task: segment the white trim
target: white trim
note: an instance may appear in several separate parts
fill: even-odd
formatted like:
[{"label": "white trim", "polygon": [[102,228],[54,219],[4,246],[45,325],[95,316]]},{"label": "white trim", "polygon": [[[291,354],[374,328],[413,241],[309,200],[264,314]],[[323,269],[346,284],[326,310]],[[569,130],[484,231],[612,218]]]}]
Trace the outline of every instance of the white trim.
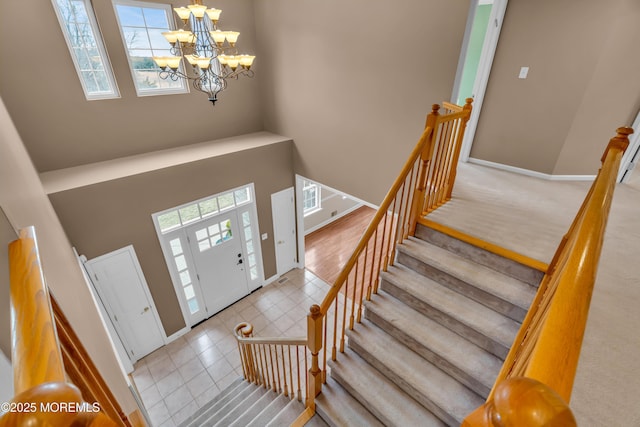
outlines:
[{"label": "white trim", "polygon": [[[638,113],[631,127],[634,129],[634,133],[630,137],[630,143],[622,159],[617,182],[627,182],[632,172],[640,161],[640,110]],[[628,169],[630,173],[626,173]],[[639,174],[639,171],[635,172]]]},{"label": "white trim", "polygon": [[[470,119],[467,124],[462,144],[460,156],[460,160],[464,162],[468,161],[476,131],[483,102],[490,75],[491,69],[497,46],[501,29],[506,11],[508,0],[495,0],[490,14],[488,27],[484,42],[473,89],[474,102]],[[454,92],[456,95],[459,90],[460,81],[457,81],[458,86],[455,87]],[[452,98],[452,102],[456,102],[457,96]],[[463,72],[460,69],[460,80]],[[466,31],[472,31],[469,26]],[[469,38],[465,35],[465,41]],[[472,13],[475,15],[475,8]],[[464,66],[464,63],[459,68]]]},{"label": "white trim", "polygon": [[329,224],[338,219],[343,217],[352,212],[364,206],[363,204],[358,204],[354,206],[332,217],[331,217],[324,221],[309,229],[304,231],[305,236]]},{"label": "white trim", "polygon": [[474,158],[469,158],[467,162],[471,163],[519,174],[552,181],[593,181],[596,176],[594,175],[552,175],[517,167]]},{"label": "white trim", "polygon": [[187,333],[192,329],[188,325],[183,328],[175,332],[169,336],[167,336],[166,343],[168,344],[174,341]]},{"label": "white trim", "polygon": [[280,276],[277,274],[276,274],[265,280],[263,286],[266,286],[278,280],[281,276]]},{"label": "white trim", "polygon": [[79,60],[76,55],[67,28],[67,23],[60,10],[58,5],[57,0],[52,0],[52,4],[57,17],[72,60],[85,96],[88,101],[107,99],[117,99],[121,97],[110,59],[106,50],[104,40],[96,19],[93,5],[90,0],[82,0],[84,5],[92,33],[107,78],[111,86],[111,92],[97,93],[90,93],[80,68]]},{"label": "white trim", "polygon": [[[120,19],[117,6],[119,5],[144,9],[154,9],[163,10],[166,14],[168,26],[168,30],[176,30],[173,11],[170,4],[155,3],[135,0],[113,0],[112,3],[123,45],[127,58],[134,86],[138,97],[150,96],[171,95],[189,93],[189,86],[184,78],[179,79],[180,87],[170,87],[150,89],[139,88],[136,76],[136,72],[133,66],[132,59]],[[181,59],[179,67],[179,71],[184,73],[184,64]],[[149,50],[153,53],[154,50],[161,51],[161,49],[155,49],[151,47],[144,50]],[[162,50],[169,50],[170,45],[167,41],[166,49]],[[149,28],[145,26],[145,35],[147,35]],[[157,78],[161,79],[159,73]]]},{"label": "white trim", "polygon": [[[162,323],[153,298],[150,292],[147,282],[140,265],[133,245],[129,245],[124,247],[94,258],[85,262],[84,265],[95,288],[97,293],[105,305],[105,308],[108,312],[112,310],[109,306],[101,284],[93,282],[91,274],[95,275],[92,264],[122,253],[128,253],[132,260],[144,293],[150,305],[150,309],[164,345],[167,345],[167,336]],[[127,351],[130,353],[132,349],[131,344],[127,342],[123,332],[115,322],[113,325]],[[134,355],[129,359],[134,363],[145,356]],[[112,311],[110,314],[113,315]]]}]

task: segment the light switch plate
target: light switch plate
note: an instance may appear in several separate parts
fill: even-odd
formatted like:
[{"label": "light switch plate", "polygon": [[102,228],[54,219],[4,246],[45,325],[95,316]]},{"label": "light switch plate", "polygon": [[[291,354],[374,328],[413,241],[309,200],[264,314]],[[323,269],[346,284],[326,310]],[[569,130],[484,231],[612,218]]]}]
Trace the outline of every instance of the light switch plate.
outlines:
[{"label": "light switch plate", "polygon": [[520,72],[518,78],[522,79],[526,79],[528,74],[529,68],[530,67],[521,67]]},{"label": "light switch plate", "polygon": [[262,241],[263,240],[267,240],[268,239],[268,235],[267,233],[263,233],[261,236]]}]

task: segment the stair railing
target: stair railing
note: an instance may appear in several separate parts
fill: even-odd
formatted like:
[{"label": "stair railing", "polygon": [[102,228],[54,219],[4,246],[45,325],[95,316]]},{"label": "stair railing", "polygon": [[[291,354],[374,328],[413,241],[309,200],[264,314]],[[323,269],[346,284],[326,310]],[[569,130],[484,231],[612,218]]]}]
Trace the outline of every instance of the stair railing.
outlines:
[{"label": "stair railing", "polygon": [[[241,323],[235,329],[245,379],[271,388],[282,389],[282,371],[278,375],[278,368],[291,369],[291,362],[287,365],[289,351],[299,355],[299,346],[303,346],[305,376],[306,410],[292,425],[301,426],[315,414],[315,397],[320,393],[326,378],[328,348],[331,343],[331,359],[336,360],[338,351],[344,352],[346,328],[353,329],[361,320],[363,300],[377,293],[380,273],[393,263],[396,245],[408,236],[414,234],[418,218],[447,202],[451,197],[461,145],[465,129],[470,116],[472,99],[468,98],[464,107],[444,102],[444,114],[440,113],[441,105],[434,104],[426,120],[424,131],[405,164],[358,243],[354,251],[320,305],[313,305],[307,317],[307,336],[299,338],[273,338],[253,337],[251,324]],[[299,361],[292,369],[300,373],[301,365]],[[310,356],[311,366],[306,365]]]},{"label": "stair railing", "polygon": [[35,425],[66,426],[113,426],[126,424],[117,424],[101,411],[100,403],[95,402],[89,403],[84,400],[80,390],[72,384],[67,379],[48,290],[45,284],[38,252],[34,228],[30,227],[20,231],[18,239],[9,245],[10,287],[12,330],[12,360],[15,395],[11,402],[7,402],[2,408],[5,413],[0,418],[0,427]]},{"label": "stair railing", "polygon": [[468,98],[464,107],[444,102],[445,114],[441,115],[439,105],[435,103],[427,117],[424,131],[397,178],[394,182],[348,260],[320,305],[313,305],[307,318],[308,330],[308,347],[311,354],[311,365],[309,376],[311,399],[319,394],[326,379],[327,365],[327,353],[330,345],[332,360],[336,360],[338,351],[344,352],[346,329],[352,329],[361,321],[363,298],[369,300],[378,290],[380,272],[385,271],[394,260],[396,245],[409,236],[414,234],[418,217],[435,209],[450,200],[455,178],[458,159],[465,128],[471,112],[472,99]]},{"label": "stair railing", "polygon": [[486,403],[467,417],[463,423],[464,427],[507,426],[576,426],[576,421],[568,405],[570,398],[578,362],[599,260],[621,159],[629,143],[628,135],[634,132],[631,128],[619,128],[615,137],[611,139],[602,157],[602,166],[572,224],[560,244],[510,350]]}]

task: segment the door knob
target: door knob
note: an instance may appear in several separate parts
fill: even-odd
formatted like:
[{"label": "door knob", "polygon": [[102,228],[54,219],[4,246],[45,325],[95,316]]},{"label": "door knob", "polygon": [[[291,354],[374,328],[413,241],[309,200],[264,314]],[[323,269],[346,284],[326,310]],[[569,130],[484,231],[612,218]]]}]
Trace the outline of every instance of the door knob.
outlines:
[{"label": "door knob", "polygon": [[241,258],[239,261],[238,259],[237,265],[239,265],[243,263],[243,261]]},{"label": "door knob", "polygon": [[281,240],[280,241],[279,239],[278,244],[284,244],[285,242]]}]

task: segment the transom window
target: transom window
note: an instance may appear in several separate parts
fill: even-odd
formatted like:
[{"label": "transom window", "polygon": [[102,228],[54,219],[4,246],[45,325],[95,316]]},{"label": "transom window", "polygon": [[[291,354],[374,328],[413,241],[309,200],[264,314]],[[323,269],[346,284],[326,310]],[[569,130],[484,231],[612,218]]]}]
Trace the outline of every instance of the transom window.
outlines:
[{"label": "transom window", "polygon": [[321,208],[320,204],[321,190],[318,184],[308,180],[303,180],[303,214],[307,215],[316,211]]},{"label": "transom window", "polygon": [[140,96],[187,92],[187,87],[184,79],[173,80],[160,78],[160,70],[152,59],[153,56],[172,56],[169,50],[171,46],[161,33],[174,29],[171,9],[170,5],[129,0],[115,0],[114,4],[123,41],[127,54],[137,93]]},{"label": "transom window", "polygon": [[249,187],[244,187],[239,189],[201,200],[185,206],[169,211],[163,213],[157,216],[158,225],[162,234],[184,226],[189,224],[230,209],[247,204],[251,202],[251,192]]},{"label": "transom window", "polygon": [[70,52],[84,92],[87,100],[118,98],[119,94],[110,64],[101,37],[90,0],[52,0],[53,5]]}]

